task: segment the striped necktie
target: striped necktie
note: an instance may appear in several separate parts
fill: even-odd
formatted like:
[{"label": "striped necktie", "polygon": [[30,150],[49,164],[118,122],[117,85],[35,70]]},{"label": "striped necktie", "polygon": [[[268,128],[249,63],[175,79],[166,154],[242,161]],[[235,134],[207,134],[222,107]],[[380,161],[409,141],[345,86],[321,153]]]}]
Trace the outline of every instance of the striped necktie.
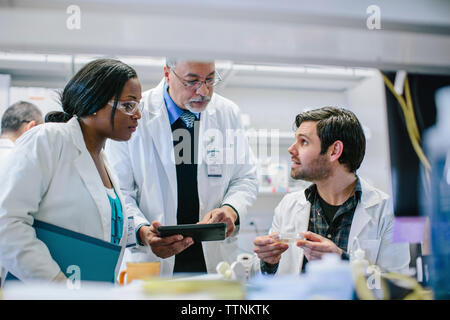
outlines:
[{"label": "striped necktie", "polygon": [[195,116],[193,113],[187,110],[182,113],[180,117],[183,121],[186,124],[187,128],[192,128],[194,124]]}]

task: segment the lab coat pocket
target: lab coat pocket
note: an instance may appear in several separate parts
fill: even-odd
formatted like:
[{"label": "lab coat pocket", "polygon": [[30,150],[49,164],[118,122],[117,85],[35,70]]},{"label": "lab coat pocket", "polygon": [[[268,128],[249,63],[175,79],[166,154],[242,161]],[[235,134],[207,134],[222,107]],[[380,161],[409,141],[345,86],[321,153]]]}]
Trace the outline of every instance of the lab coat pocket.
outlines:
[{"label": "lab coat pocket", "polygon": [[365,256],[368,261],[372,264],[376,264],[376,262],[379,250],[381,239],[367,239],[365,240],[360,240],[361,250],[362,248],[365,252]]}]

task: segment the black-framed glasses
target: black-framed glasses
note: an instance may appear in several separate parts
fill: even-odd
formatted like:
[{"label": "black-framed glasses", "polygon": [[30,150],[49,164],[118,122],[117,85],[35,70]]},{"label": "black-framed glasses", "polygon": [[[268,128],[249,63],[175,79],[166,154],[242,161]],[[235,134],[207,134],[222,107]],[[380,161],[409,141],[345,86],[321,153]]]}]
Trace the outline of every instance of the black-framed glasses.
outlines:
[{"label": "black-framed glasses", "polygon": [[204,81],[196,80],[186,80],[177,75],[173,69],[171,67],[171,70],[174,74],[185,87],[193,90],[197,90],[201,87],[203,83],[209,88],[216,86],[222,79],[220,75],[217,71],[214,71],[214,77],[205,79]]}]

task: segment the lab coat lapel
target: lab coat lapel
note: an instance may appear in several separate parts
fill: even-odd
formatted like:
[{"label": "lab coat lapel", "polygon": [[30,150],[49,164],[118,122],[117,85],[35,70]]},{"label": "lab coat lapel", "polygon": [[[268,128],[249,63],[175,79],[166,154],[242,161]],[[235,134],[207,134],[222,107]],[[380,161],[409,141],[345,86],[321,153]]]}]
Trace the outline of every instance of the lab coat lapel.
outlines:
[{"label": "lab coat lapel", "polygon": [[[200,119],[200,126],[198,132],[198,142],[197,159],[198,163],[197,168],[197,182],[199,202],[200,205],[199,216],[200,221],[207,212],[208,195],[212,190],[212,186],[208,183],[204,183],[207,178],[206,158],[206,151],[209,143],[213,143],[218,148],[222,150],[222,156],[225,157],[223,148],[225,141],[221,141],[215,136],[220,135],[222,140],[226,138],[226,132],[218,125],[216,109],[214,107],[215,96],[214,95],[206,108],[201,114]],[[225,163],[225,158],[223,158],[223,163]],[[224,174],[224,170],[222,168],[222,174]]]},{"label": "lab coat lapel", "polygon": [[[80,126],[76,118],[72,118],[69,122],[72,130],[72,135],[75,146],[76,145],[80,152],[79,156],[74,161],[74,165],[96,205],[101,219],[103,230],[104,240],[109,242],[110,232],[108,226],[110,226],[110,208],[105,189],[93,160],[88,151],[85,144]],[[83,202],[83,199],[79,200]]]},{"label": "lab coat lapel", "polygon": [[298,207],[297,212],[302,213],[302,214],[301,218],[297,220],[298,225],[296,226],[295,230],[299,230],[297,232],[303,233],[308,231],[309,221],[311,208],[311,204],[308,202],[302,204],[298,204],[299,208]]},{"label": "lab coat lapel", "polygon": [[152,93],[149,105],[149,119],[145,126],[149,128],[151,137],[158,157],[163,166],[168,179],[168,182],[173,195],[177,195],[177,183],[175,161],[172,132],[168,115],[163,96],[164,79]]},{"label": "lab coat lapel", "polygon": [[349,252],[351,252],[354,242],[355,237],[359,237],[364,228],[372,218],[367,209],[377,204],[380,200],[377,196],[372,187],[364,180],[361,177],[360,180],[362,190],[361,199],[356,208],[353,219],[348,241],[347,247]]},{"label": "lab coat lapel", "polygon": [[311,204],[310,203],[306,198],[304,194],[304,190],[297,192],[298,196],[297,200],[295,202],[294,206],[294,210],[295,214],[299,217],[295,220],[295,226],[294,230],[299,233],[306,232],[308,231],[309,221],[311,208]]},{"label": "lab coat lapel", "polygon": [[359,237],[360,234],[364,228],[371,219],[371,217],[367,212],[362,203],[359,203],[356,208],[354,215],[348,240],[347,249],[348,252],[351,252],[353,246],[355,241],[354,242],[355,237]]},{"label": "lab coat lapel", "polygon": [[[225,142],[227,132],[220,127],[217,120],[216,111],[214,107],[214,95],[212,99],[208,105],[206,109],[201,113],[200,120],[200,126],[198,134],[198,157],[199,165],[205,164],[206,158],[205,160],[206,155],[205,151],[209,143],[215,143],[217,148],[223,149]],[[222,141],[219,140],[217,136],[218,134]],[[225,157],[225,154],[221,155]],[[223,159],[225,164],[225,158],[224,159]]]},{"label": "lab coat lapel", "polygon": [[[301,192],[299,201],[295,205],[295,211],[298,216],[299,214],[299,219],[295,220],[296,224],[295,228],[296,232],[303,233],[308,231],[309,221],[310,217],[311,205],[309,201],[308,202],[302,190]],[[304,254],[303,249],[300,248],[298,252],[299,258],[299,268],[298,272],[300,273],[303,265]]]}]

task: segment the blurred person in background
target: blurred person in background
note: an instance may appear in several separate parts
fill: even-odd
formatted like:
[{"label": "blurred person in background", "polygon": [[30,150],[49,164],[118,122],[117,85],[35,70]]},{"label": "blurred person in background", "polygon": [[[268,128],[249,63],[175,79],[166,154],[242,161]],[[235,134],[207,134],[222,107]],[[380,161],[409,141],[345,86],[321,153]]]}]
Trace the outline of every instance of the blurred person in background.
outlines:
[{"label": "blurred person in background", "polygon": [[0,147],[0,164],[5,159],[7,154],[9,154],[13,147],[15,142],[21,135],[35,126],[43,123],[43,119],[41,111],[34,104],[23,101],[18,101],[9,107],[4,113],[2,117],[1,124]]},{"label": "blurred person in background", "polygon": [[[11,152],[17,139],[24,133],[37,125],[41,124],[43,121],[41,111],[34,104],[23,101],[19,101],[7,108],[2,117],[1,124],[0,147],[0,167],[6,161],[7,157]],[[0,259],[0,285],[6,274],[6,270],[2,268]]]}]

